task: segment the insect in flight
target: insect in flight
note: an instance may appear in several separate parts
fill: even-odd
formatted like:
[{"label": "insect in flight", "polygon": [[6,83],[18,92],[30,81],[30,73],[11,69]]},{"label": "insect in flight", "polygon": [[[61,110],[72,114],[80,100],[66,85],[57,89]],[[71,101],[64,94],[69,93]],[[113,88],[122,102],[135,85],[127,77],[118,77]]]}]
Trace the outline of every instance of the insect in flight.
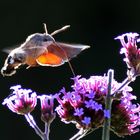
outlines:
[{"label": "insect in flight", "polygon": [[86,45],[70,44],[58,42],[53,38],[53,34],[54,35],[65,30],[71,26],[67,25],[57,30],[50,34],[48,34],[46,24],[44,24],[45,29],[45,33],[35,33],[27,37],[26,41],[18,47],[12,50],[9,54],[5,61],[4,65],[1,70],[1,74],[4,76],[11,76],[16,73],[16,71],[21,65],[25,65],[29,66],[27,68],[31,67],[42,66],[49,66],[53,67],[60,66],[66,62],[68,62],[72,71],[72,68],[69,62],[70,59],[76,56],[82,51],[90,47],[91,46]]}]

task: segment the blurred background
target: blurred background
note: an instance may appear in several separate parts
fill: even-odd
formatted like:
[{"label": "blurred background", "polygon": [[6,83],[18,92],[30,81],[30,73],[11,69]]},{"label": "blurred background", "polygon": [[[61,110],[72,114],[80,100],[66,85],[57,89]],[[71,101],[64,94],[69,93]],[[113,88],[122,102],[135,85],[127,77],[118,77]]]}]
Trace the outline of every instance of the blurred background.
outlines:
[{"label": "blurred background", "polygon": [[[71,28],[59,34],[55,35],[55,40],[63,42],[87,44],[91,46],[91,48],[83,52],[76,58],[71,61],[73,67],[76,74],[88,78],[92,75],[104,75],[110,68],[115,70],[115,79],[120,83],[126,76],[126,66],[123,60],[123,56],[119,54],[120,48],[121,46],[119,41],[114,40],[115,37],[126,32],[136,32],[140,33],[140,0],[119,0],[115,1],[87,0],[68,0],[70,1],[62,0],[12,0],[0,0],[0,67],[2,67],[7,55],[2,50],[9,47],[13,47],[24,42],[28,35],[35,33],[44,33],[43,23],[46,23],[48,28],[49,34],[55,30],[58,29],[67,24],[71,25]],[[0,74],[0,87],[1,91],[0,104],[1,104],[3,100],[10,92],[9,87],[13,85],[20,84],[25,88],[30,88],[40,94],[52,94],[58,92],[62,87],[66,87],[66,89],[70,91],[72,82],[70,78],[73,76],[69,67],[68,64],[56,68],[46,67],[31,68],[27,70],[24,68],[19,69],[16,74],[11,77],[4,77]],[[4,106],[0,105],[0,138],[6,140],[30,140],[28,139],[37,140],[41,140],[34,132],[27,123],[24,117],[13,113]],[[65,140],[74,135],[77,131],[73,124],[66,125],[61,122],[60,119],[56,119],[51,126],[50,140],[59,140],[57,139]],[[138,78],[135,82],[131,84],[133,91],[137,96],[139,102],[140,96],[140,79]],[[98,130],[83,139],[84,140],[101,139],[101,134],[102,130]],[[40,106],[34,111],[35,118],[41,127],[44,128],[40,120]],[[128,140],[140,138],[140,132],[131,136],[127,136],[123,139]],[[115,140],[122,139],[111,133],[111,139]]]}]

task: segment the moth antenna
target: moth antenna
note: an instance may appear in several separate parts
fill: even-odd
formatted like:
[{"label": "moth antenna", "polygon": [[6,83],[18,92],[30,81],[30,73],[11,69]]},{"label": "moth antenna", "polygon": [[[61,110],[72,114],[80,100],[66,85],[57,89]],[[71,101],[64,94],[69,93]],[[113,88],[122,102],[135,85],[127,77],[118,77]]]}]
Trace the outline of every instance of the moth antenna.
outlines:
[{"label": "moth antenna", "polygon": [[71,64],[65,51],[60,45],[56,44],[64,53],[64,54],[68,61],[68,64],[72,73],[73,76],[75,77],[76,76],[73,68]]},{"label": "moth antenna", "polygon": [[48,33],[47,27],[46,23],[43,23],[46,36]]},{"label": "moth antenna", "polygon": [[67,26],[64,26],[61,28],[51,33],[52,36],[56,34],[66,30],[66,29],[70,28],[70,25],[65,25]]}]

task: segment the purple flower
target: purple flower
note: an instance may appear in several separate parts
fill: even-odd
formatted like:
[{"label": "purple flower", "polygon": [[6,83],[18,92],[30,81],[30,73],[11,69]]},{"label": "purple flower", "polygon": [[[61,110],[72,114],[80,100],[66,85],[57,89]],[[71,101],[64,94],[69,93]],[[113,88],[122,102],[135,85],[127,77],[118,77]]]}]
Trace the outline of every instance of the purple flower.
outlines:
[{"label": "purple flower", "polygon": [[[124,53],[125,55],[124,61],[125,61],[128,67],[131,71],[131,73],[129,74],[135,75],[139,75],[140,73],[140,50],[137,46],[137,40],[139,40],[138,38],[139,34],[135,33],[127,33],[122,35],[121,35],[115,38],[115,39],[119,39],[122,45],[122,48],[120,52],[121,54]],[[128,39],[126,40],[125,41],[125,36]]]},{"label": "purple flower", "polygon": [[24,115],[29,113],[33,111],[37,103],[37,96],[35,92],[31,92],[33,91],[29,89],[22,89],[20,85],[16,85],[18,86],[13,86],[9,89],[13,90],[13,93],[10,95],[5,99],[4,100],[2,104],[4,105],[6,104],[10,110],[18,114]]},{"label": "purple flower", "polygon": [[[113,95],[114,92],[120,87],[121,83],[119,83],[113,79],[112,84],[112,94],[113,98],[111,114],[110,114],[109,110],[105,110],[105,99],[107,92],[108,84],[107,86],[108,81],[108,77],[106,76],[92,76],[88,79],[84,78],[80,78],[79,76],[75,78],[73,78],[74,82],[75,83],[71,86],[73,90],[66,92],[65,90],[65,93],[61,91],[58,97],[57,96],[57,100],[59,104],[56,110],[59,116],[63,122],[68,123],[74,123],[78,129],[82,128],[83,129],[92,129],[98,128],[103,126],[104,119],[107,117],[108,118],[112,117],[111,118],[111,129],[116,135],[121,136],[130,135],[135,133],[138,132],[138,128],[137,128],[140,124],[140,105],[131,103],[133,102],[131,101],[137,98],[136,97],[130,93],[133,89],[129,86],[125,86],[121,91],[119,91]],[[70,95],[65,98],[67,94]]]},{"label": "purple flower", "polygon": [[81,121],[86,125],[89,125],[91,122],[91,118],[89,117],[83,117],[85,118]]},{"label": "purple flower", "polygon": [[104,117],[109,118],[110,118],[110,111],[108,110],[104,110]]},{"label": "purple flower", "polygon": [[56,95],[42,95],[37,97],[40,99],[41,103],[41,118],[43,122],[51,123],[55,118],[56,115],[54,111],[54,100]]},{"label": "purple flower", "polygon": [[67,93],[63,96],[63,99],[67,100],[68,99],[72,98],[72,93],[69,92]]},{"label": "purple flower", "polygon": [[93,92],[91,92],[86,95],[89,99],[90,97],[92,100],[95,96],[95,93]]},{"label": "purple flower", "polygon": [[78,109],[80,108],[76,108],[74,114],[74,116],[79,116],[79,117],[85,113],[83,111],[85,110],[82,108]]},{"label": "purple flower", "polygon": [[91,108],[94,109],[96,110],[94,111],[102,110],[102,104],[97,104],[99,103],[95,102],[93,107]]},{"label": "purple flower", "polygon": [[102,106],[103,105],[99,104],[91,99],[89,101],[85,101],[85,105],[87,108],[91,108],[95,110],[96,111],[100,110],[101,108],[102,110]]},{"label": "purple flower", "polygon": [[85,101],[85,104],[86,108],[94,108],[95,102],[96,101],[94,101],[91,99],[87,101]]}]

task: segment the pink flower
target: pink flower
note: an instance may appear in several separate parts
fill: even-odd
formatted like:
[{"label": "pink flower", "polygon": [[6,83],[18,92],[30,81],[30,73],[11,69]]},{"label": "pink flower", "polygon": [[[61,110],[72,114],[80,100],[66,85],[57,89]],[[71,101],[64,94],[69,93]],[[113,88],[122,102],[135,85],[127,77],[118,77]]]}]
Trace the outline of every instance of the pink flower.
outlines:
[{"label": "pink flower", "polygon": [[139,75],[140,73],[140,50],[137,46],[138,38],[139,34],[135,33],[128,33],[124,34],[115,38],[115,39],[119,39],[122,45],[122,48],[120,52],[121,54],[124,53],[125,55],[124,61],[125,61],[128,67],[128,69],[132,70],[131,71],[131,74],[134,75]]},{"label": "pink flower", "polygon": [[13,86],[9,89],[13,90],[13,93],[10,95],[5,99],[4,100],[3,105],[7,105],[9,109],[13,112],[17,113],[18,114],[25,115],[33,111],[37,103],[37,96],[35,92],[31,92],[33,91],[29,89],[22,89],[20,85],[16,85],[18,86]]},{"label": "pink flower", "polygon": [[41,103],[41,117],[42,121],[49,123],[50,123],[54,120],[56,115],[54,111],[54,103],[55,95],[42,95],[37,97],[40,99]]}]

